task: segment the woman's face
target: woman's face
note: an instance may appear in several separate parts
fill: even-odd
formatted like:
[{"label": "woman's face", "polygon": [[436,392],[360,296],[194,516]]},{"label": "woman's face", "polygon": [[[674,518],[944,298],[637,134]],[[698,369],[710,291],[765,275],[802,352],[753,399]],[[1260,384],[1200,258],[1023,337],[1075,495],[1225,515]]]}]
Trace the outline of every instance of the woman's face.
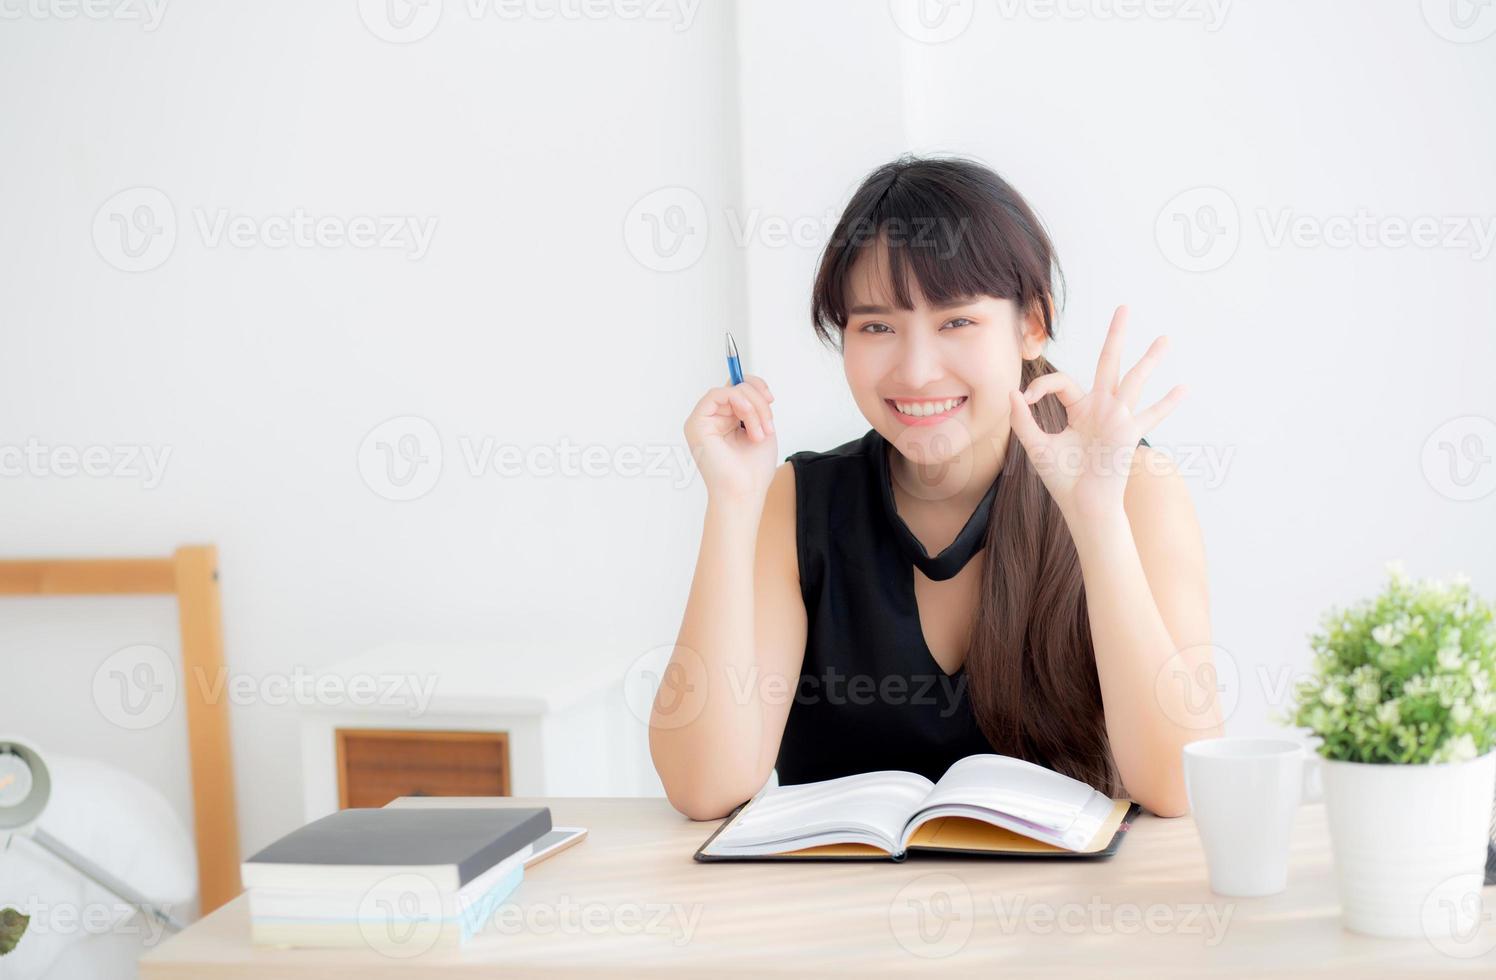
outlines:
[{"label": "woman's face", "polygon": [[871,425],[913,463],[941,464],[976,447],[982,456],[1007,443],[1009,429],[1008,393],[1020,387],[1022,361],[1042,353],[1045,339],[1043,325],[1035,319],[1021,326],[1016,305],[1011,300],[976,295],[949,307],[931,308],[912,277],[909,291],[913,310],[898,310],[891,288],[886,249],[879,247],[866,249],[851,269],[843,343],[844,370],[855,401]]}]

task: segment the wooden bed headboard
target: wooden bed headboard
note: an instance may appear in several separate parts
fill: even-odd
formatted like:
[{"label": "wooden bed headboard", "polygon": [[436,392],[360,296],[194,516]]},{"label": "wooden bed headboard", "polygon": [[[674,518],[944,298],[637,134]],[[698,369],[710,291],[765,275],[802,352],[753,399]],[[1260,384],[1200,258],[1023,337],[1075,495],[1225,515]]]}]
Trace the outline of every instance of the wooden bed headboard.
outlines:
[{"label": "wooden bed headboard", "polygon": [[173,595],[177,598],[181,638],[182,695],[185,699],[201,914],[205,915],[241,893],[239,846],[227,699],[209,700],[204,691],[219,688],[187,681],[188,677],[218,677],[224,666],[216,548],[210,544],[179,547],[172,557],[135,559],[57,559],[0,561],[0,596]]}]

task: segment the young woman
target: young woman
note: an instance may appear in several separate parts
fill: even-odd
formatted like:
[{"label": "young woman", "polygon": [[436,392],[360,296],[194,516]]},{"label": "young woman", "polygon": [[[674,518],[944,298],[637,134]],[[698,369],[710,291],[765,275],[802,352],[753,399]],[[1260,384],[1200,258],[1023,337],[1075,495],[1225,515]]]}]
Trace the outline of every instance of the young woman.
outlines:
[{"label": "young woman", "polygon": [[770,388],[760,376],[706,392],[683,426],[709,493],[703,536],[684,621],[651,716],[651,754],[672,805],[694,819],[719,818],[758,791],[776,767],[781,784],[800,783],[878,769],[904,769],[936,777],[969,753],[996,752],[1041,763],[1167,817],[1187,812],[1180,748],[1195,738],[1218,734],[1203,544],[1187,490],[1167,459],[1140,437],[1177,407],[1183,387],[1140,411],[1141,390],[1168,343],[1160,336],[1129,371],[1119,374],[1127,309],[1115,313],[1089,391],[1045,360],[1046,343],[1055,337],[1052,244],[1031,209],[1000,176],[972,160],[903,158],[875,170],[856,191],[822,256],[811,305],[814,330],[840,352],[853,398],[872,428],[863,437],[825,452],[797,452],[779,466]]}]

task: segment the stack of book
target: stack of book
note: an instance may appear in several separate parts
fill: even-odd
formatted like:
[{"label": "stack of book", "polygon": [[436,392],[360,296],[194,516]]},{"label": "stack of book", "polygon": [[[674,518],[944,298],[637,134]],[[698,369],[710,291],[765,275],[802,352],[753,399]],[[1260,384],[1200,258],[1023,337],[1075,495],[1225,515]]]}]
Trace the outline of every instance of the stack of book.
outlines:
[{"label": "stack of book", "polygon": [[436,947],[457,947],[484,926],[504,899],[518,886],[535,841],[552,829],[549,808],[465,808],[349,809],[324,817],[276,841],[242,864],[242,879],[249,896],[253,942],[258,945],[317,947],[369,947],[394,957],[414,956]]}]

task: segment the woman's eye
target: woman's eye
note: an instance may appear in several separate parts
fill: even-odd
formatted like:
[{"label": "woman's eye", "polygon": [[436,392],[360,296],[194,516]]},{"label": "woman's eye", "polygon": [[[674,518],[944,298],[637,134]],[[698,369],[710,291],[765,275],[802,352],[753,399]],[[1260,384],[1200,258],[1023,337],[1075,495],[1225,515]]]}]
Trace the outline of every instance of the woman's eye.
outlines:
[{"label": "woman's eye", "polygon": [[957,317],[947,322],[946,326],[963,325],[971,324],[973,322],[969,318],[961,317]]},{"label": "woman's eye", "polygon": [[890,328],[885,324],[873,322],[862,325],[861,332],[869,333],[888,332]]}]

